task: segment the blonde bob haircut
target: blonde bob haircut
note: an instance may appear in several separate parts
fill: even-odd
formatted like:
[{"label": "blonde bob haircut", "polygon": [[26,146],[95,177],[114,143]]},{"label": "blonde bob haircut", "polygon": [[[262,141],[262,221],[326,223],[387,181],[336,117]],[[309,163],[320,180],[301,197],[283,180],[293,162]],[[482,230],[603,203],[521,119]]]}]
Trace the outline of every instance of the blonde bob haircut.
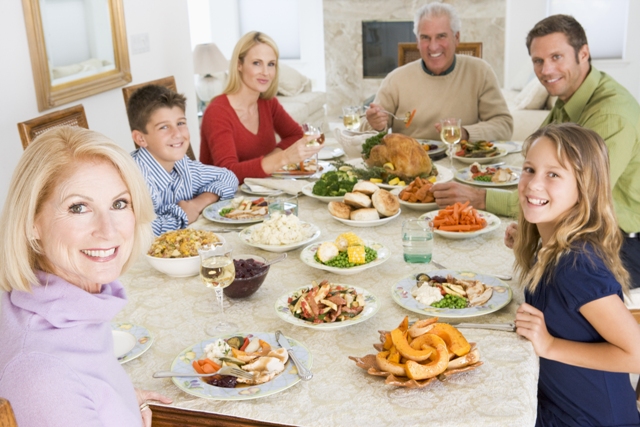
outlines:
[{"label": "blonde bob haircut", "polygon": [[520,209],[518,220],[519,225],[514,245],[515,265],[520,274],[521,283],[532,293],[542,281],[549,282],[552,278],[560,259],[571,252],[584,252],[587,244],[611,272],[622,287],[623,293],[628,291],[629,277],[618,255],[624,238],[618,226],[613,206],[609,173],[609,161],[607,147],[601,137],[595,132],[572,123],[546,125],[527,138],[524,144],[523,150],[525,157],[534,142],[543,137],[554,144],[559,162],[573,173],[577,181],[578,202],[557,221],[557,227],[551,238],[543,247],[540,243],[540,235],[536,225],[528,222]]},{"label": "blonde bob haircut", "polygon": [[106,162],[112,165],[119,173],[130,193],[135,220],[134,239],[132,251],[123,268],[123,272],[130,267],[140,253],[148,247],[153,236],[150,224],[155,216],[151,199],[144,180],[136,164],[128,153],[102,134],[83,128],[65,126],[50,130],[36,138],[26,149],[17,165],[10,184],[9,191],[0,219],[0,289],[7,291],[15,290],[31,292],[31,286],[39,284],[35,270],[48,271],[47,267],[48,263],[42,252],[38,241],[33,236],[34,224],[43,204],[60,184],[70,177],[77,164],[84,162]]},{"label": "blonde bob haircut", "polygon": [[[264,43],[273,49],[277,60],[279,57],[279,50],[274,40],[264,33],[254,31],[246,34],[240,38],[235,47],[230,61],[229,72],[229,80],[222,94],[230,95],[239,92],[242,86],[242,78],[238,66],[243,63],[248,51],[256,45],[260,43]],[[260,93],[260,98],[265,99],[271,99],[276,95],[278,88],[279,70],[279,66],[276,66],[276,74],[269,87],[265,92]]]}]

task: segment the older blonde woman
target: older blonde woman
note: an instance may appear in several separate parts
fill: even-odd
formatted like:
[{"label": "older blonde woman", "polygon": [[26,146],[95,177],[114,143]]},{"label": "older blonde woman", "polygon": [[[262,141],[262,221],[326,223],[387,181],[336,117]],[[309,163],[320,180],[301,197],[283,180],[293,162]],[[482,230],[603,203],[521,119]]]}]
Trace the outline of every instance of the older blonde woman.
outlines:
[{"label": "older blonde woman", "polygon": [[151,414],[145,400],[152,399],[170,403],[169,399],[152,392],[135,390],[129,378],[114,356],[110,320],[127,304],[124,289],[117,279],[149,242],[154,214],[151,199],[137,167],[127,152],[100,134],[86,129],[63,127],[44,133],[28,147],[16,168],[0,222],[0,289],[7,291],[1,296],[0,328],[0,395],[11,402],[19,426],[151,426]]},{"label": "older blonde woman", "polygon": [[[205,112],[201,126],[200,162],[227,168],[234,172],[242,184],[246,177],[263,178],[288,164],[301,162],[321,150],[320,146],[306,146],[313,138],[304,138],[302,129],[286,112],[275,97],[278,86],[278,47],[269,36],[259,32],[251,32],[244,35],[235,46],[230,63],[228,84],[222,94],[214,99]],[[281,141],[276,143],[276,134],[280,137]]]}]

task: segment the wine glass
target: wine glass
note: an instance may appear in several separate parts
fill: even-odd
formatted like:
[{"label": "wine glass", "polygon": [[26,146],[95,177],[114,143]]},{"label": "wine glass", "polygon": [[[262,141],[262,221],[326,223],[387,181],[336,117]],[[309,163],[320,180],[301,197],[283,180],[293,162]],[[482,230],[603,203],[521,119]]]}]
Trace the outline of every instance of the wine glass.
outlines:
[{"label": "wine glass", "polygon": [[[308,123],[303,123],[302,128],[305,136],[311,136],[315,137],[315,139],[307,143],[307,146],[316,146],[321,145],[325,142],[325,137],[322,131],[322,125],[315,125]],[[317,153],[310,158],[304,161],[305,166],[309,166],[309,169],[316,168],[317,170],[319,157]]]},{"label": "wine glass", "polygon": [[360,128],[360,111],[361,111],[359,106],[344,106],[343,109],[343,123],[345,127],[349,130],[356,131]]},{"label": "wine glass", "polygon": [[452,162],[454,148],[455,144],[459,142],[461,138],[461,119],[453,118],[440,119],[441,129],[440,135],[442,140],[447,146],[447,153],[449,158],[450,168],[455,171],[453,167],[453,160]]},{"label": "wine glass", "polygon": [[221,243],[220,242],[207,245],[203,245],[198,251],[201,262],[200,274],[201,278],[207,287],[214,288],[219,306],[222,319],[218,324],[207,324],[205,327],[205,333],[212,336],[232,332],[238,329],[237,325],[224,320],[224,310],[223,289],[231,284],[235,278],[235,269],[233,259],[231,255],[232,250],[231,245],[225,242]]}]

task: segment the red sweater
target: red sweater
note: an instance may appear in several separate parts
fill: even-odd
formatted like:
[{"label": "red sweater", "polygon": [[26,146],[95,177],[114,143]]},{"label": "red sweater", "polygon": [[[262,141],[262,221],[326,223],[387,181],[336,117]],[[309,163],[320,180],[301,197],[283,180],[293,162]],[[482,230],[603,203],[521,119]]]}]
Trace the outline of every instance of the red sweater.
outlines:
[{"label": "red sweater", "polygon": [[[269,100],[258,99],[259,119],[259,128],[257,134],[250,132],[240,121],[235,111],[230,104],[226,95],[220,95],[213,100],[207,108],[202,119],[201,130],[200,160],[202,163],[226,168],[232,171],[242,183],[246,177],[261,178],[268,177],[261,165],[262,158],[277,147],[284,150],[303,137],[303,132],[300,126],[286,112],[275,97]],[[276,145],[276,133],[280,136],[281,141]]]}]

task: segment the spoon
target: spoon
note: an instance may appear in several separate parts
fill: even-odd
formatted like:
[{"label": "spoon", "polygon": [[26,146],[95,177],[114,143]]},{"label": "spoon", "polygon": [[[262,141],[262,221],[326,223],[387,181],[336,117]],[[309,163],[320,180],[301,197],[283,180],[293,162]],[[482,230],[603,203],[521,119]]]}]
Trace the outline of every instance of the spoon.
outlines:
[{"label": "spoon", "polygon": [[287,258],[287,253],[282,253],[282,254],[275,258],[269,261],[264,264],[265,267],[279,262]]}]

